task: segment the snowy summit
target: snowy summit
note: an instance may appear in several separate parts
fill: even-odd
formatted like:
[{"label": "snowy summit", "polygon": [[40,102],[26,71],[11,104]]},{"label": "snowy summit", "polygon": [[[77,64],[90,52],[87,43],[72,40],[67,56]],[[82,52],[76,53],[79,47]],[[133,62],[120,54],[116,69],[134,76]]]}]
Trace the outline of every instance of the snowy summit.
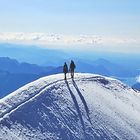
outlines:
[{"label": "snowy summit", "polygon": [[75,75],[75,79],[73,80],[69,78],[67,81],[63,80],[63,74],[60,74],[44,77],[25,86],[12,93],[6,97],[0,100],[0,140],[140,140],[140,94],[124,84],[117,80],[105,77],[99,75],[87,74],[81,74],[79,73]]}]

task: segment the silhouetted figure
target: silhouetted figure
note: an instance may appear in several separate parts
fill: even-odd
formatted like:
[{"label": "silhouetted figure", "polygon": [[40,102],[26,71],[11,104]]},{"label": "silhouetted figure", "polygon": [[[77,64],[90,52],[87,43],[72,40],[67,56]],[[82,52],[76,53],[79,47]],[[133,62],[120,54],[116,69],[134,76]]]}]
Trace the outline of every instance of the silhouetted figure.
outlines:
[{"label": "silhouetted figure", "polygon": [[68,72],[68,67],[65,61],[63,68],[64,76],[65,81],[66,79],[66,75]]},{"label": "silhouetted figure", "polygon": [[71,76],[72,80],[74,77],[74,70],[76,67],[73,60],[71,60],[70,67]]}]

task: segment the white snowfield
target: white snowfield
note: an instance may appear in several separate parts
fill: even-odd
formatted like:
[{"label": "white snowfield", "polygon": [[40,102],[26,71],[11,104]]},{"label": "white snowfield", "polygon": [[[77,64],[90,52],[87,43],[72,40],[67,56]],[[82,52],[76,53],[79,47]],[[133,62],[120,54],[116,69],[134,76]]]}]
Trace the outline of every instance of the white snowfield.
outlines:
[{"label": "white snowfield", "polygon": [[60,74],[44,77],[25,86],[12,93],[6,97],[0,100],[0,140],[140,140],[140,93],[135,91],[129,87],[117,80],[105,77],[98,75],[89,74],[85,74],[75,73],[75,79],[73,80],[69,78],[67,81],[63,80],[63,74]]}]

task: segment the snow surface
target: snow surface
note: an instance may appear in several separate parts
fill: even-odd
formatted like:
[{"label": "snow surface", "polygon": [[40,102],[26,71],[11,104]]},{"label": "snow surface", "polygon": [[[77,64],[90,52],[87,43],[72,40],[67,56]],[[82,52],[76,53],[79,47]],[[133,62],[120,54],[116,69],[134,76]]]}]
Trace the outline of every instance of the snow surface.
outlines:
[{"label": "snow surface", "polygon": [[74,80],[70,79],[70,78],[66,81],[63,80],[63,74],[60,74],[44,77],[25,86],[12,93],[6,97],[0,100],[0,140],[79,140],[123,140],[140,140],[140,93],[135,91],[129,87],[125,85],[119,81],[111,78],[105,77],[99,75],[87,74],[83,74],[77,73]]}]

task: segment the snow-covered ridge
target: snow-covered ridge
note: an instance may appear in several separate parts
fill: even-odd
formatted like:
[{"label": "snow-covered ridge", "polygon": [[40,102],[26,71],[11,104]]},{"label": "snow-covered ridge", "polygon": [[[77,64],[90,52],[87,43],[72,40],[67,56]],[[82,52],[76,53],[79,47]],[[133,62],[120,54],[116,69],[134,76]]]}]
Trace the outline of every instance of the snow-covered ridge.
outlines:
[{"label": "snow-covered ridge", "polygon": [[19,139],[29,139],[38,140],[49,139],[53,140],[58,139],[92,139],[133,139],[137,140],[140,139],[140,94],[136,92],[119,81],[111,78],[105,77],[99,75],[87,74],[83,74],[77,73],[74,80],[68,78],[67,82],[63,80],[63,74],[59,74],[45,77],[39,79],[23,87],[12,93],[6,97],[0,100],[0,139],[4,140],[9,138],[14,140]]},{"label": "snow-covered ridge", "polygon": [[60,80],[59,78],[61,77],[53,75],[51,76],[49,76],[41,78],[38,80],[30,83],[22,87],[16,91],[7,96],[0,100],[0,119],[3,115],[4,117],[4,114],[9,112],[15,108],[19,106],[23,103],[24,103],[28,100],[32,98],[38,94],[46,87],[50,85],[63,80],[62,77]]},{"label": "snow-covered ridge", "polygon": [[[12,93],[6,97],[0,100],[0,118],[4,116],[4,114],[8,113],[9,112],[15,108],[19,106],[23,103],[37,95],[46,87],[52,85],[50,84],[55,84],[55,83],[63,81],[63,75],[61,74],[56,74],[58,75],[53,75],[41,78],[38,80],[28,84],[23,87],[22,87],[16,91]],[[77,74],[77,78],[79,78],[79,77],[84,80],[88,80],[87,79],[94,81],[99,81],[99,83],[106,85],[110,82],[108,81],[111,80],[117,82],[117,80],[110,78],[106,77],[106,81],[102,75],[102,77],[98,75],[93,75],[87,74],[81,75]],[[118,81],[119,85],[123,85],[124,84],[120,84],[122,83]],[[114,87],[112,85],[112,87],[113,89]],[[113,84],[113,82],[111,83]],[[110,87],[111,88],[111,84]]]}]

